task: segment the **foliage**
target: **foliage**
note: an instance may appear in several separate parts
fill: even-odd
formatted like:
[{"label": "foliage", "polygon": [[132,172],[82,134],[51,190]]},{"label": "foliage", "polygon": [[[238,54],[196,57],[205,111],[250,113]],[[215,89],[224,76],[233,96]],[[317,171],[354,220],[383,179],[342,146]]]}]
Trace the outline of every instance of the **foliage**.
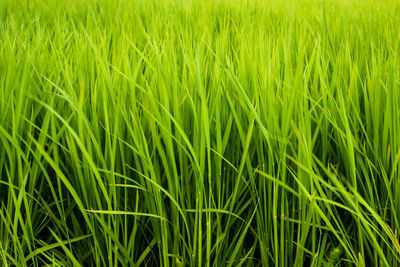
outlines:
[{"label": "foliage", "polygon": [[399,228],[400,188],[398,167],[400,155],[400,115],[399,4],[394,1],[299,1],[283,2],[218,0],[208,1],[128,1],[90,0],[44,1],[2,0],[0,4],[0,265],[5,266],[158,266],[354,266],[398,266],[400,262]]}]

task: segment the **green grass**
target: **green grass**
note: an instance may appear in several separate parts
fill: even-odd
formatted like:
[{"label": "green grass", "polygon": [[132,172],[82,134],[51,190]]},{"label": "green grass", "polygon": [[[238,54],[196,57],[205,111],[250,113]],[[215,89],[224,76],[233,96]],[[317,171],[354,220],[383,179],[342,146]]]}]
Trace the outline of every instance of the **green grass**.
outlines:
[{"label": "green grass", "polygon": [[0,266],[7,266],[390,266],[400,265],[400,187],[398,166],[400,157],[400,4],[395,1],[376,1],[312,0],[284,2],[218,0],[206,1],[142,1],[112,0],[22,1],[2,0],[0,4]]}]

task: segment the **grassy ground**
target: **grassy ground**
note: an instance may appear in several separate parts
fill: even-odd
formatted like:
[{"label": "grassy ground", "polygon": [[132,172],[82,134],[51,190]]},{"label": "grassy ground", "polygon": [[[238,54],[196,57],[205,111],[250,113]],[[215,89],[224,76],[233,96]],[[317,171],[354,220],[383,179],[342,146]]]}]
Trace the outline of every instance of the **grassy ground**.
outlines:
[{"label": "grassy ground", "polygon": [[18,1],[2,0],[0,4],[0,266],[133,266],[137,265],[162,266],[399,266],[400,175],[398,169],[400,154],[400,4],[388,1],[304,1],[295,3],[256,1],[123,1]]}]

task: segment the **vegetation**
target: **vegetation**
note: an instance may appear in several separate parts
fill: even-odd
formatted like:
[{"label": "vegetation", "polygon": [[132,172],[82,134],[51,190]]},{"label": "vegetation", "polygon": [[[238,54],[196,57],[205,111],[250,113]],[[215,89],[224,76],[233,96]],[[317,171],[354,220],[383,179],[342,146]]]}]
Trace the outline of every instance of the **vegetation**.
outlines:
[{"label": "vegetation", "polygon": [[142,1],[112,0],[23,1],[1,0],[0,5],[0,266],[235,266],[400,266],[399,228],[400,188],[398,165],[400,157],[400,34],[399,30],[400,4],[395,1],[369,1],[313,0],[286,2],[220,0],[206,1]]}]

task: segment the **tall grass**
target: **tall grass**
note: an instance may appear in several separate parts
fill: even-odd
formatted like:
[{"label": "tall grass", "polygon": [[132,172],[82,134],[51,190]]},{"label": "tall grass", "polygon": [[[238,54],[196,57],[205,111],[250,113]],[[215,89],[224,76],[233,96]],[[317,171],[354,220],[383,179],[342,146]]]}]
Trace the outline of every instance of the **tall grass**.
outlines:
[{"label": "tall grass", "polygon": [[0,6],[0,266],[255,266],[398,266],[400,261],[399,229],[400,187],[398,167],[400,156],[400,34],[399,30],[400,6],[394,1],[308,1],[294,2],[238,1],[102,1],[20,1],[2,0]]}]

